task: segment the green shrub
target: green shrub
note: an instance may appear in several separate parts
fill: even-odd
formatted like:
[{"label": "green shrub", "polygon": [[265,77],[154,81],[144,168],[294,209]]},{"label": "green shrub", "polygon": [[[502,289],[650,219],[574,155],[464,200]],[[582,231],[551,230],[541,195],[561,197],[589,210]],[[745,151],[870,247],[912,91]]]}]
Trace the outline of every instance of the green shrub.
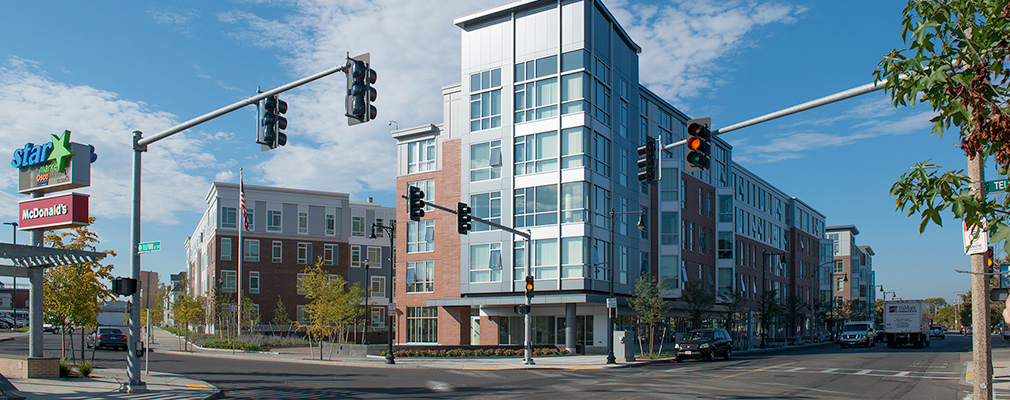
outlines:
[{"label": "green shrub", "polygon": [[[523,349],[496,348],[490,349],[470,349],[455,348],[451,349],[411,349],[395,351],[393,356],[402,357],[506,357],[523,356],[525,353]],[[564,355],[568,354],[567,350],[555,348],[534,348],[533,355],[541,356],[558,355]]]},{"label": "green shrub", "polygon": [[93,362],[84,361],[77,365],[77,369],[82,377],[86,377],[90,376],[90,375],[93,370],[95,366]]},{"label": "green shrub", "polygon": [[209,348],[230,349],[249,351],[270,351],[269,347],[260,346],[260,345],[243,341],[234,341],[234,346],[232,341],[214,341],[212,342],[208,342],[201,345],[203,347]]},{"label": "green shrub", "polygon": [[68,377],[70,374],[71,369],[71,365],[65,358],[61,358],[59,361],[59,376],[62,377]]}]

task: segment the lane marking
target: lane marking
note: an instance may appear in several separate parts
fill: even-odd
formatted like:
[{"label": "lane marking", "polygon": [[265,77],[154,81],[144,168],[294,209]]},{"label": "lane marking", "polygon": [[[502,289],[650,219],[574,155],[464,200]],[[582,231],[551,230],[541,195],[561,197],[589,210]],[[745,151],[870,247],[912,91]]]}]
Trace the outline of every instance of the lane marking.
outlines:
[{"label": "lane marking", "polygon": [[868,374],[873,371],[871,370],[865,369],[852,374],[855,375],[864,375]]},{"label": "lane marking", "polygon": [[764,367],[749,371],[746,371],[736,374],[716,379],[718,380],[722,380],[736,377],[752,373],[759,372],[775,368],[780,368],[785,366],[792,365],[799,362],[791,362],[787,363],[773,366]]},{"label": "lane marking", "polygon": [[192,384],[186,383],[188,384],[184,384],[185,387],[193,389],[210,389],[209,385],[203,384]]},{"label": "lane marking", "polygon": [[899,373],[895,375],[893,376],[895,377],[904,377],[908,375],[911,371],[903,371]]}]

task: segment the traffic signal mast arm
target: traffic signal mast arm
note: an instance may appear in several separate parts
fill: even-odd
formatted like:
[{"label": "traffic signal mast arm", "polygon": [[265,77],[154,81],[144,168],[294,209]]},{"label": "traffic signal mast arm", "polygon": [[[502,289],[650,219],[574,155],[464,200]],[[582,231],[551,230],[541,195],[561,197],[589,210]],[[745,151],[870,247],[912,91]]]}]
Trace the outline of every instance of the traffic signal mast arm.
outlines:
[{"label": "traffic signal mast arm", "polygon": [[146,151],[147,145],[168,137],[185,130],[234,111],[248,105],[257,104],[262,100],[267,98],[314,81],[332,74],[345,71],[352,64],[348,59],[344,64],[278,87],[237,102],[230,105],[182,123],[150,136],[141,138],[135,142],[135,151]]},{"label": "traffic signal mast arm", "polygon": [[[886,81],[879,81],[866,84],[800,104],[735,124],[711,131],[712,136],[723,134],[735,130],[753,125],[814,108],[879,90],[884,89]],[[663,146],[662,150],[669,150],[687,144],[688,139],[685,139]]]}]

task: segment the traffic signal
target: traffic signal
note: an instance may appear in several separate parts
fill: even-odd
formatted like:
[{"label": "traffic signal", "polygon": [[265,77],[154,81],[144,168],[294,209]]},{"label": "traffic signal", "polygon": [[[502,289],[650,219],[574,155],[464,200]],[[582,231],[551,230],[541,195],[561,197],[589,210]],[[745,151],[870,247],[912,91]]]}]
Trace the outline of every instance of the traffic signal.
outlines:
[{"label": "traffic signal", "polygon": [[464,203],[460,202],[457,205],[457,227],[458,233],[465,235],[470,231],[472,226],[471,223],[472,219],[471,212],[471,207]]},{"label": "traffic signal", "polygon": [[994,273],[994,266],[993,253],[994,249],[993,246],[989,246],[984,254],[985,257],[986,273]]},{"label": "traffic signal", "polygon": [[261,119],[261,131],[257,141],[270,149],[273,149],[286,144],[286,134],[280,131],[286,129],[287,125],[287,120],[281,115],[287,112],[287,103],[279,99],[278,94],[264,99],[263,112]]},{"label": "traffic signal", "polygon": [[419,221],[425,214],[423,209],[426,205],[424,198],[424,193],[419,187],[410,186],[409,189],[408,201],[409,209],[409,218],[413,221]]},{"label": "traffic signal", "polygon": [[650,183],[656,180],[657,174],[657,159],[656,155],[657,151],[656,141],[651,137],[647,136],[644,144],[637,148],[638,158],[637,164],[639,168],[638,177],[639,180],[645,182]]},{"label": "traffic signal", "polygon": [[347,78],[346,116],[348,117],[348,125],[351,126],[369,121],[376,118],[377,110],[371,103],[376,100],[377,90],[371,85],[376,82],[377,76],[376,72],[370,68],[370,54],[366,53],[349,59],[349,68],[345,71]]},{"label": "traffic signal", "polygon": [[531,298],[533,297],[534,293],[534,280],[533,276],[529,275],[527,275],[525,279],[526,280],[525,289],[526,293],[526,297]]},{"label": "traffic signal", "polygon": [[688,121],[687,125],[687,129],[689,136],[687,140],[687,151],[685,171],[690,172],[707,170],[710,166],[711,156],[711,143],[710,118],[701,118]]},{"label": "traffic signal", "polygon": [[517,314],[523,315],[531,313],[530,312],[530,306],[525,304],[522,304],[514,306],[514,312]]}]

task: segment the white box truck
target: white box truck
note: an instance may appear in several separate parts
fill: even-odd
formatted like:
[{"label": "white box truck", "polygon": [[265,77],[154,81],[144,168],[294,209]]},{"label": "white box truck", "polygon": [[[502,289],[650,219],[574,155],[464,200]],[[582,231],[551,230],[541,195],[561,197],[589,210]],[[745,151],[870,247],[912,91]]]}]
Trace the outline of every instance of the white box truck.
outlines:
[{"label": "white box truck", "polygon": [[884,302],[883,312],[884,330],[888,348],[895,348],[905,344],[911,344],[916,347],[929,346],[930,342],[929,338],[930,322],[928,302],[922,300],[893,300]]}]

